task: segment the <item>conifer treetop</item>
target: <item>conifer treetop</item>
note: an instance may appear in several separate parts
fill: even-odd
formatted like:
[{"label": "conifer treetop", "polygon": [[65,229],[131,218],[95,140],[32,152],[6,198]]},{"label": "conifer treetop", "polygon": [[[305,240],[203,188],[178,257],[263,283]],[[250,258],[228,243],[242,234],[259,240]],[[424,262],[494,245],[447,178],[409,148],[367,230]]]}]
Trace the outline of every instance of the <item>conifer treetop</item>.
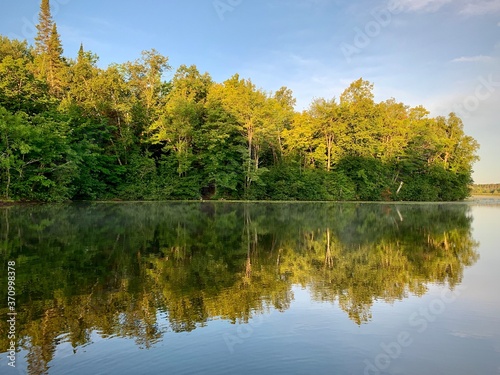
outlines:
[{"label": "conifer treetop", "polygon": [[47,52],[48,47],[52,32],[54,23],[52,19],[50,8],[50,4],[49,0],[42,0],[40,6],[39,18],[39,22],[36,26],[37,30],[38,30],[37,35],[35,38],[36,51],[39,53],[43,53]]}]

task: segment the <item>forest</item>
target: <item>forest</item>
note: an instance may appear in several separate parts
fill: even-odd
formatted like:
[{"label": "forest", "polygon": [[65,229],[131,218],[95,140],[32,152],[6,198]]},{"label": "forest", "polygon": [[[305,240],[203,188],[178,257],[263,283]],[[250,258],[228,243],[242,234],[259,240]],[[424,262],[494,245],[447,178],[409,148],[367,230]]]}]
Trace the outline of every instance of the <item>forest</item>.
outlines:
[{"label": "forest", "polygon": [[472,194],[483,195],[493,195],[500,194],[500,184],[474,184],[472,188]]},{"label": "forest", "polygon": [[469,197],[473,164],[477,159],[478,142],[464,133],[462,120],[453,113],[445,117],[432,117],[423,106],[411,107],[392,99],[377,103],[374,99],[373,84],[361,78],[351,83],[338,98],[315,98],[306,110],[297,112],[292,91],[284,86],[275,92],[266,92],[237,73],[222,83],[215,82],[208,73],[201,73],[196,66],[183,65],[173,71],[168,58],[153,49],[143,52],[137,60],[99,68],[97,55],[81,46],[76,58],[64,57],[61,39],[51,14],[49,0],[42,0],[34,47],[23,41],[0,36],[0,200],[49,202],[75,200],[278,200],[455,201]]}]

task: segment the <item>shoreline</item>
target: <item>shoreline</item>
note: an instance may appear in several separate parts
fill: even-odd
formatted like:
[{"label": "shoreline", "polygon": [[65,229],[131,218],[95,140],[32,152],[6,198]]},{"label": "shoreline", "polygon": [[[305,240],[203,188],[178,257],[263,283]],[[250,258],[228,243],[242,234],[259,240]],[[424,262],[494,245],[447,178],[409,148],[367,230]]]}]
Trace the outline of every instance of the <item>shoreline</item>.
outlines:
[{"label": "shoreline", "polygon": [[358,203],[371,204],[387,204],[391,205],[396,204],[449,204],[472,203],[483,203],[488,200],[494,200],[490,203],[500,204],[500,194],[477,194],[459,201],[361,201],[322,201],[278,200],[91,200],[52,202],[22,201],[0,201],[0,208],[16,206],[52,205],[68,204],[89,203],[111,204],[138,203],[254,203],[258,204],[267,203],[277,204],[284,203],[290,204],[291,203],[299,204],[304,203],[339,203],[354,204]]}]

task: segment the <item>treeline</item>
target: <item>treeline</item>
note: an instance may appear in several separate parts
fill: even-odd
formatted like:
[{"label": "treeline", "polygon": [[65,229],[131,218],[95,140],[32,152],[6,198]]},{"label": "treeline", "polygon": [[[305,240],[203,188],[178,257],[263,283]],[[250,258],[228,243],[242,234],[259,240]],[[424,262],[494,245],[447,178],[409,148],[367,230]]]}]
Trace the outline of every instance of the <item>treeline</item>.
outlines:
[{"label": "treeline", "polygon": [[500,194],[500,184],[474,184],[472,188],[472,194]]},{"label": "treeline", "polygon": [[273,93],[265,92],[237,74],[222,83],[214,82],[208,73],[201,74],[195,66],[180,66],[168,82],[162,78],[169,69],[168,58],[153,50],[143,52],[138,60],[101,68],[97,66],[98,57],[81,47],[75,60],[64,56],[56,24],[52,19],[48,0],[42,0],[35,46],[5,37],[0,38],[0,195],[1,199],[40,201],[125,199],[131,200],[190,199],[356,200],[459,200],[468,196],[473,164],[477,159],[478,144],[473,138],[464,134],[462,121],[453,113],[446,117],[431,118],[422,106],[411,108],[392,99],[377,104],[374,100],[372,84],[362,79],[353,82],[338,99],[315,99],[306,111],[294,111],[295,100],[291,91],[284,87]]}]

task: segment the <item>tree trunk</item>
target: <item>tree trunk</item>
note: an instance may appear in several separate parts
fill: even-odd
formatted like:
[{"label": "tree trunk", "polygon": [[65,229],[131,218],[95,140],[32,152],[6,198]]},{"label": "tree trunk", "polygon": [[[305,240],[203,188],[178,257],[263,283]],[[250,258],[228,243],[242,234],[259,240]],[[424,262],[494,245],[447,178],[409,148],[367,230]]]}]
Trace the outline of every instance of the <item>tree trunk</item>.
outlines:
[{"label": "tree trunk", "polygon": [[251,176],[250,178],[251,172],[251,161],[253,160],[252,156],[253,138],[253,130],[251,126],[251,125],[247,128],[248,148],[248,164],[247,168],[246,185],[246,189],[248,190],[250,186],[251,182]]}]

